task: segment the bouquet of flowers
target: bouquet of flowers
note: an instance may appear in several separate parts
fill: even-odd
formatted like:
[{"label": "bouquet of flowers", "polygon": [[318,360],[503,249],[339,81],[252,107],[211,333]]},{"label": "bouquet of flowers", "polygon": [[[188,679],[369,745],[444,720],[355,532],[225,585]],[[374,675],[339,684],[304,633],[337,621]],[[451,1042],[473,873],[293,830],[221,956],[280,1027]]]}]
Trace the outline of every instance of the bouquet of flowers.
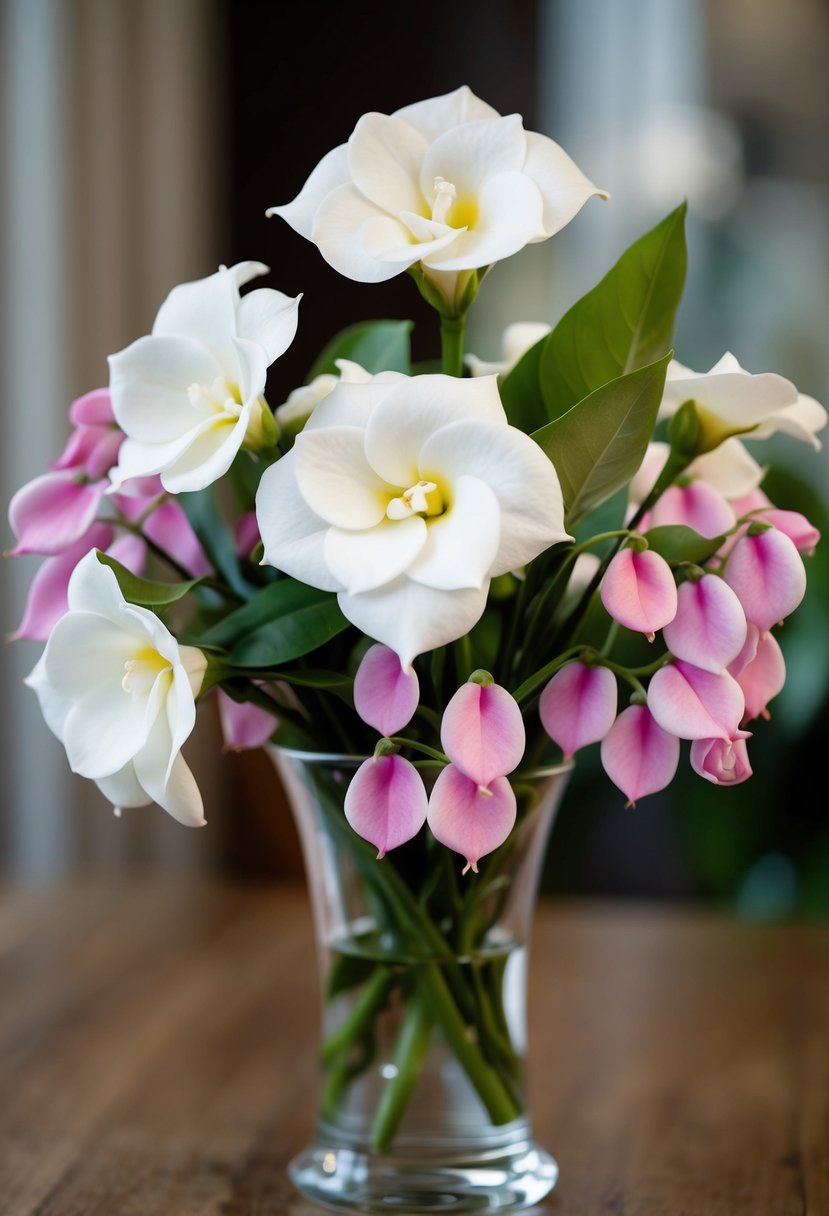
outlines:
[{"label": "bouquet of flowers", "polygon": [[670,338],[686,270],[683,205],[645,235],[553,327],[515,324],[505,332],[503,363],[485,363],[464,351],[465,320],[493,264],[558,232],[598,190],[558,145],[462,89],[385,114],[363,115],[348,142],[325,155],[294,202],[272,208],[346,277],[368,283],[408,272],[439,320],[440,368],[411,364],[409,322],[384,320],[353,325],[326,343],[301,386],[274,410],[265,398],[267,370],[295,338],[299,301],[266,286],[243,290],[268,269],[248,261],[172,289],[148,334],[110,358],[109,384],[72,403],[72,436],[51,470],[16,493],[9,513],[19,552],[44,554],[18,635],[47,642],[29,682],[74,771],[94,780],[118,810],[155,802],[186,825],[204,823],[199,786],[181,754],[201,702],[217,696],[230,746],[275,745],[283,757],[322,752],[329,759],[314,779],[321,818],[362,885],[365,916],[349,922],[326,984],[333,1020],[322,1053],[328,1072],[322,1114],[334,1128],[388,1033],[389,1010],[401,1007],[389,1045],[390,1071],[371,1112],[370,1151],[384,1153],[405,1121],[434,1032],[495,1128],[521,1118],[520,1047],[505,1003],[499,924],[520,890],[514,858],[539,800],[532,778],[598,742],[604,769],[629,804],[670,784],[688,740],[691,766],[705,781],[726,786],[750,777],[750,735],[786,676],[775,627],[797,607],[805,591],[804,558],[819,538],[808,520],[765,497],[757,445],[777,431],[815,447],[826,411],[780,374],[746,372],[730,353],[702,374],[674,361]]}]

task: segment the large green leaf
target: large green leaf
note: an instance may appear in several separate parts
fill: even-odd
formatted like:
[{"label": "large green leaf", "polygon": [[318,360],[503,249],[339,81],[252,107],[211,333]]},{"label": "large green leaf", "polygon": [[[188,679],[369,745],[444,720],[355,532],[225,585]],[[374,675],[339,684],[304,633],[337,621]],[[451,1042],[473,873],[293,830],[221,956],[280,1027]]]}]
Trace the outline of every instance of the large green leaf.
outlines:
[{"label": "large green leaf", "polygon": [[549,419],[556,419],[589,394],[610,381],[660,359],[670,347],[675,317],[685,280],[687,257],[684,231],[685,203],[630,247],[597,286],[568,311],[542,345],[539,364],[540,389]]},{"label": "large green leaf", "polygon": [[135,575],[115,559],[98,549],[97,554],[99,562],[113,570],[124,598],[131,603],[153,609],[163,608],[176,602],[205,580],[195,579],[169,583],[141,578]]},{"label": "large green leaf", "polygon": [[410,337],[414,322],[378,320],[357,323],[343,330],[328,343],[314,363],[308,375],[308,381],[323,373],[337,374],[336,359],[347,359],[360,364],[367,372],[374,373],[391,370],[411,374]]},{"label": "large green leaf", "polygon": [[309,653],[346,628],[347,624],[332,593],[319,590],[286,577],[263,589],[248,603],[227,616],[204,634],[197,644],[221,646],[230,651],[229,661],[233,665],[243,667],[270,667],[285,663]]},{"label": "large green leaf", "polygon": [[624,486],[640,466],[653,431],[662,394],[671,351],[664,358],[612,381],[593,392],[561,417],[535,432],[533,436],[555,465],[564,497],[566,526],[570,528]]},{"label": "large green leaf", "polygon": [[659,554],[668,561],[701,564],[708,560],[724,543],[725,536],[717,536],[713,538],[705,537],[686,525],[662,525],[653,528],[645,533],[650,549]]},{"label": "large green leaf", "polygon": [[502,402],[510,424],[529,434],[545,425],[550,419],[541,390],[540,374],[542,354],[549,339],[549,334],[529,348],[514,367],[500,381],[499,388]]}]

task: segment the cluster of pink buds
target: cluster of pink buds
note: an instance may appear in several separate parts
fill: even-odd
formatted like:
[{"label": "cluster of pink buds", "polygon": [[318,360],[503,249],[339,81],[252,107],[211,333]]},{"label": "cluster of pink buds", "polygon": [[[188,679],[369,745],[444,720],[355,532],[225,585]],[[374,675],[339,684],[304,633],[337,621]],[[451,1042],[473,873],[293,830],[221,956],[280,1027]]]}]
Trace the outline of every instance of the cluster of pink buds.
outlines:
[{"label": "cluster of pink buds", "polygon": [[142,538],[128,531],[117,533],[110,514],[114,506],[127,521],[142,520],[143,535],[161,545],[189,573],[197,575],[208,572],[210,566],[179,504],[165,495],[157,476],[126,484],[118,495],[108,495],[110,470],[115,466],[124,436],[115,422],[108,389],[97,389],[72,402],[68,415],[74,429],[60,457],[51,464],[51,470],[23,486],[11,500],[8,517],[17,542],[11,555],[36,554],[47,558],[32,580],[22,621],[15,636],[44,642],[56,622],[67,610],[67,591],[70,575],[83,556],[93,548],[104,550],[137,575],[144,570],[148,547]]},{"label": "cluster of pink buds", "polygon": [[486,672],[475,672],[450,700],[442,719],[440,736],[446,759],[429,795],[414,764],[399,755],[391,737],[408,725],[419,703],[419,688],[416,673],[404,670],[396,653],[378,643],[367,651],[355,676],[354,701],[359,716],[383,735],[373,757],[363,762],[350,783],[345,800],[345,815],[354,830],[378,848],[378,856],[414,837],[426,822],[436,840],[464,856],[467,869],[477,872],[479,859],[500,846],[507,838],[516,820],[516,798],[507,777],[519,764],[526,746],[522,715],[515,699]]}]

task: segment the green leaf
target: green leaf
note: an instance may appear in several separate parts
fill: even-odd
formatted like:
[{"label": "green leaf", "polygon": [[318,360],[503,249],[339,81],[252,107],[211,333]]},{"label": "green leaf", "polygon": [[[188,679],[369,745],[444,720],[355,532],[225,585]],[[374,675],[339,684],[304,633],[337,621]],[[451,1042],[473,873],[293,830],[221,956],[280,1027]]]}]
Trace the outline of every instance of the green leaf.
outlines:
[{"label": "green leaf", "polygon": [[564,497],[566,526],[570,528],[623,487],[640,466],[655,425],[671,351],[664,358],[602,386],[560,417],[532,435],[556,466]]},{"label": "green leaf", "polygon": [[350,690],[353,685],[353,678],[343,673],[321,669],[284,669],[279,672],[279,680],[296,686],[328,690],[339,692]]},{"label": "green leaf", "polygon": [[670,348],[674,322],[684,283],[687,259],[684,231],[685,203],[628,249],[598,285],[568,311],[542,345],[539,370],[541,391],[549,420],[561,416],[577,402],[610,381],[660,359]]},{"label": "green leaf", "polygon": [[[286,578],[263,589],[248,603],[228,616],[205,634],[203,642],[229,648],[229,664],[240,667],[268,667],[280,665],[309,653],[335,636],[347,627],[348,623],[340,611],[335,595]],[[308,686],[323,686],[314,684],[312,675]]]},{"label": "green leaf", "polygon": [[149,580],[136,576],[114,558],[97,549],[96,553],[99,562],[113,570],[124,598],[131,603],[153,609],[163,608],[176,602],[205,581],[201,578],[171,583]]},{"label": "green leaf", "polygon": [[199,491],[179,494],[177,499],[213,567],[236,593],[246,600],[259,589],[242,576],[233,535],[216,507],[212,486]]},{"label": "green leaf", "polygon": [[664,525],[650,529],[645,535],[650,548],[668,561],[700,564],[708,560],[724,543],[725,537],[719,536],[712,538],[705,537],[686,525]]},{"label": "green leaf", "polygon": [[234,643],[262,626],[307,604],[330,597],[330,593],[320,591],[290,578],[285,577],[259,590],[247,603],[228,614],[220,621],[207,630],[201,639],[202,643],[228,648]]},{"label": "green leaf", "polygon": [[551,335],[547,335],[529,348],[517,363],[499,382],[499,391],[509,423],[528,434],[542,427],[551,419],[541,389],[541,365],[543,353]]},{"label": "green leaf", "polygon": [[377,320],[357,323],[343,330],[330,341],[315,361],[307,377],[308,383],[322,373],[337,374],[336,359],[347,359],[357,363],[372,374],[389,370],[409,374],[411,370],[410,335],[415,323],[408,321],[395,321]]}]

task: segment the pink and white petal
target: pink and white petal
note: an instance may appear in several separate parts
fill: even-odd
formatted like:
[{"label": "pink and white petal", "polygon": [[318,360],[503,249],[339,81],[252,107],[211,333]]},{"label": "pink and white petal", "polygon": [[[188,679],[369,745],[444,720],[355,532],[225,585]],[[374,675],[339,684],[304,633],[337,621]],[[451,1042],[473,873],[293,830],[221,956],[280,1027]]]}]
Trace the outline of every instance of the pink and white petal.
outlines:
[{"label": "pink and white petal", "polygon": [[728,666],[729,674],[737,677],[744,667],[753,661],[756,656],[761,635],[756,625],[747,622],[746,640],[740,652]]},{"label": "pink and white petal", "polygon": [[819,541],[821,535],[818,529],[804,516],[798,512],[773,507],[758,514],[757,518],[770,524],[789,537],[799,552],[811,554]]},{"label": "pink and white petal", "polygon": [[14,555],[32,553],[50,556],[60,553],[77,542],[91,527],[107,486],[106,481],[79,483],[71,470],[44,474],[25,485],[13,495],[9,508],[9,522],[18,542],[10,553]]},{"label": "pink and white petal", "polygon": [[269,216],[276,215],[285,220],[294,230],[307,239],[312,240],[315,216],[320,204],[333,190],[349,181],[348,146],[344,143],[329,151],[320,161],[309,176],[299,194],[290,203],[270,207],[265,214]]},{"label": "pink and white petal", "polygon": [[436,590],[403,576],[374,591],[352,595],[340,591],[338,598],[341,610],[348,620],[370,637],[387,645],[398,654],[405,670],[409,670],[415,656],[463,637],[480,618],[486,605],[488,582],[482,590],[466,589],[448,592]]},{"label": "pink and white petal", "polygon": [[488,786],[498,777],[502,777],[514,770],[523,758],[526,738],[522,715],[517,703],[507,690],[495,684],[484,686],[470,681],[461,686],[449,701],[442,718],[440,735],[442,747],[452,763],[467,777],[480,786]]},{"label": "pink and white petal", "polygon": [[546,236],[551,236],[570,222],[590,197],[597,195],[604,199],[610,198],[608,193],[597,187],[587,178],[563,149],[550,138],[535,132],[526,132],[527,152],[522,170],[537,184],[543,199],[543,223]]},{"label": "pink and white petal", "polygon": [[579,662],[565,664],[550,680],[542,692],[539,703],[539,713],[543,727],[552,740],[560,746],[566,759],[585,746],[601,740],[607,734],[616,718],[617,700],[617,688],[615,676],[609,669],[602,667],[591,667]]},{"label": "pink and white petal", "polygon": [[724,576],[739,598],[748,619],[762,631],[767,631],[795,610],[804,596],[806,587],[806,574],[802,559],[795,545],[788,536],[773,527],[757,535],[746,535],[740,538],[729,554]]},{"label": "pink and white petal", "polygon": [[526,137],[519,114],[480,120],[447,130],[432,143],[420,165],[420,189],[424,198],[433,198],[436,177],[451,183],[456,188],[459,203],[468,198],[479,200],[484,184],[497,175],[520,172],[526,156]]},{"label": "pink and white petal", "polygon": [[355,677],[353,691],[355,708],[361,719],[384,736],[394,735],[404,728],[413,716],[419,702],[419,682],[415,671],[404,671],[396,653],[384,645],[377,643],[369,648],[361,661]]},{"label": "pink and white petal", "polygon": [[698,580],[689,580],[679,586],[677,609],[674,619],[664,627],[663,635],[666,644],[676,658],[682,659],[712,672],[718,672],[729,666],[739,655],[746,641],[747,629],[745,614],[737,596],[723,579],[716,575],[707,574]]},{"label": "pink and white petal", "polygon": [[169,499],[147,517],[144,524],[144,533],[169,554],[193,577],[199,577],[212,572],[212,567],[180,504],[176,501]]},{"label": "pink and white petal", "polygon": [[371,111],[361,117],[348,141],[348,161],[350,177],[357,189],[372,203],[393,215],[405,210],[418,211],[422,203],[419,181],[419,170],[430,145],[425,137],[404,119]]},{"label": "pink and white petal", "polygon": [[347,592],[353,595],[372,590],[389,583],[408,570],[417,560],[427,541],[427,525],[420,516],[412,516],[399,521],[383,520],[373,527],[358,531],[332,527],[327,530],[324,545],[324,560],[332,575]]},{"label": "pink and white petal", "polygon": [[[516,428],[493,425],[485,420],[472,419],[461,422],[451,422],[437,430],[424,444],[420,457],[421,475],[452,484],[464,473],[477,478],[492,488],[499,502],[501,522],[499,546],[491,571],[492,577],[520,567],[551,545],[570,538],[564,528],[562,495],[556,471],[551,461],[536,444]],[[464,381],[472,385],[484,383],[487,378]]]},{"label": "pink and white petal", "polygon": [[651,713],[661,727],[670,733],[684,739],[711,738],[731,738],[737,731],[745,709],[743,693],[737,681],[728,672],[712,673],[680,660],[663,667],[652,676],[648,690],[648,705]]},{"label": "pink and white petal", "polygon": [[292,298],[279,291],[267,288],[261,288],[250,292],[241,298],[238,308],[238,337],[256,343],[266,351],[268,363],[272,363],[287,350],[295,337],[298,321],[298,308],[301,296]]},{"label": "pink and white petal", "polygon": [[[408,239],[407,231],[402,224],[388,216],[362,196],[352,182],[337,187],[326,196],[316,212],[311,239],[316,243],[325,260],[340,273],[358,282],[382,282],[401,272],[402,264],[386,262],[370,249],[393,249],[405,246]],[[382,221],[382,226],[378,228],[376,221]]]},{"label": "pink and white petal", "polygon": [[508,837],[514,825],[516,816],[516,797],[506,777],[498,777],[483,791],[477,782],[467,776],[453,764],[448,764],[439,775],[435,782],[429,798],[427,820],[431,832],[440,843],[466,858],[467,866],[477,873],[479,859],[500,846]]},{"label": "pink and white petal", "polygon": [[669,487],[660,497],[652,509],[650,516],[650,527],[671,524],[684,524],[708,539],[719,536],[734,526],[736,518],[732,507],[715,489],[702,480],[696,479],[687,485]]},{"label": "pink and white petal", "polygon": [[[368,421],[365,434],[365,455],[377,475],[405,489],[432,472],[430,455],[424,450],[427,443],[452,423],[477,421],[488,424],[485,440],[500,454],[500,443],[505,434],[506,417],[499,396],[496,377],[461,379],[439,375],[421,375],[392,385],[377,404]],[[472,460],[459,457],[450,465],[445,458],[437,471],[451,481],[460,473],[468,473],[490,483],[490,477],[480,475]],[[465,442],[466,434],[454,433],[458,446]]]},{"label": "pink and white petal", "polygon": [[455,482],[452,503],[443,515],[428,520],[423,546],[417,556],[406,568],[409,577],[415,581],[440,590],[452,590],[469,587],[480,589],[488,581],[499,546],[500,532],[500,510],[498,500],[491,488],[477,478],[463,475]]},{"label": "pink and white petal", "polygon": [[68,414],[70,422],[75,426],[112,426],[115,422],[110,395],[109,388],[100,388],[91,391],[74,400],[69,408]]},{"label": "pink and white petal", "polygon": [[233,751],[253,750],[261,747],[268,742],[279,724],[276,715],[252,702],[238,703],[220,688],[217,697],[224,750]]},{"label": "pink and white petal", "polygon": [[422,827],[426,819],[428,805],[427,794],[420,775],[411,763],[399,755],[386,755],[366,760],[353,776],[345,795],[344,812],[347,820],[354,831],[378,848],[378,858],[382,858],[386,852],[412,839]]},{"label": "pink and white petal", "polygon": [[[23,619],[13,637],[46,642],[57,621],[68,611],[68,584],[75,566],[89,550],[95,548],[106,549],[112,539],[112,529],[101,523],[97,523],[77,542],[62,553],[45,561],[35,574],[29,589]],[[137,537],[132,539],[141,544]]]},{"label": "pink and white petal", "polygon": [[782,651],[775,637],[770,632],[759,634],[755,656],[734,675],[744,694],[745,700],[745,720],[750,720],[760,717],[769,718],[767,705],[784,687],[786,676],[786,667]]},{"label": "pink and white petal", "polygon": [[135,775],[134,764],[130,760],[123,768],[116,773],[97,779],[96,783],[104,796],[112,803],[113,807],[118,809],[139,807],[147,805],[153,801],[139,783]]},{"label": "pink and white petal", "polygon": [[601,743],[601,760],[603,768],[612,781],[627,797],[629,804],[634,804],[639,798],[658,792],[669,785],[677,770],[680,753],[679,738],[663,729],[645,706],[631,705],[620,714]]},{"label": "pink and white petal", "polygon": [[722,785],[735,785],[747,780],[752,774],[745,741],[749,735],[741,731],[734,739],[724,740],[718,738],[692,741],[690,752],[690,763],[695,772],[713,784]]},{"label": "pink and white petal", "polygon": [[528,244],[545,238],[542,220],[543,203],[538,187],[526,174],[517,171],[500,173],[483,184],[478,200],[478,216],[460,240],[446,249],[422,257],[423,264],[437,270],[452,271],[482,267],[509,257]]},{"label": "pink and white petal", "polygon": [[364,432],[356,427],[329,427],[300,432],[290,453],[283,460],[291,460],[299,490],[309,507],[330,524],[347,529],[364,529],[373,527],[385,518],[386,508],[391,497],[399,493],[398,488],[378,475],[366,458],[364,447]]},{"label": "pink and white petal", "polygon": [[619,551],[612,559],[602,580],[600,594],[603,605],[612,618],[628,629],[644,633],[651,639],[657,631],[674,619],[677,608],[677,591],[672,572],[666,561],[651,549],[639,553],[628,546]]},{"label": "pink and white petal", "polygon": [[[207,385],[224,376],[224,365],[217,360],[216,353],[188,336],[160,335],[140,337],[125,349],[109,357],[111,395],[113,408],[118,424],[131,439],[150,444],[162,444],[179,438],[215,411],[207,402],[192,402],[186,391],[191,384]],[[227,358],[235,363],[236,356],[229,335],[225,342]]]},{"label": "pink and white petal", "polygon": [[264,547],[262,564],[271,565],[298,579],[322,590],[341,591],[342,585],[329,570],[325,558],[325,537],[329,525],[310,509],[299,491],[293,472],[290,453],[267,468],[262,475],[256,497],[256,514]]},{"label": "pink and white petal", "polygon": [[501,117],[496,110],[477,96],[465,85],[449,93],[414,103],[394,111],[393,116],[404,119],[419,131],[432,143],[443,133],[463,124]]}]

